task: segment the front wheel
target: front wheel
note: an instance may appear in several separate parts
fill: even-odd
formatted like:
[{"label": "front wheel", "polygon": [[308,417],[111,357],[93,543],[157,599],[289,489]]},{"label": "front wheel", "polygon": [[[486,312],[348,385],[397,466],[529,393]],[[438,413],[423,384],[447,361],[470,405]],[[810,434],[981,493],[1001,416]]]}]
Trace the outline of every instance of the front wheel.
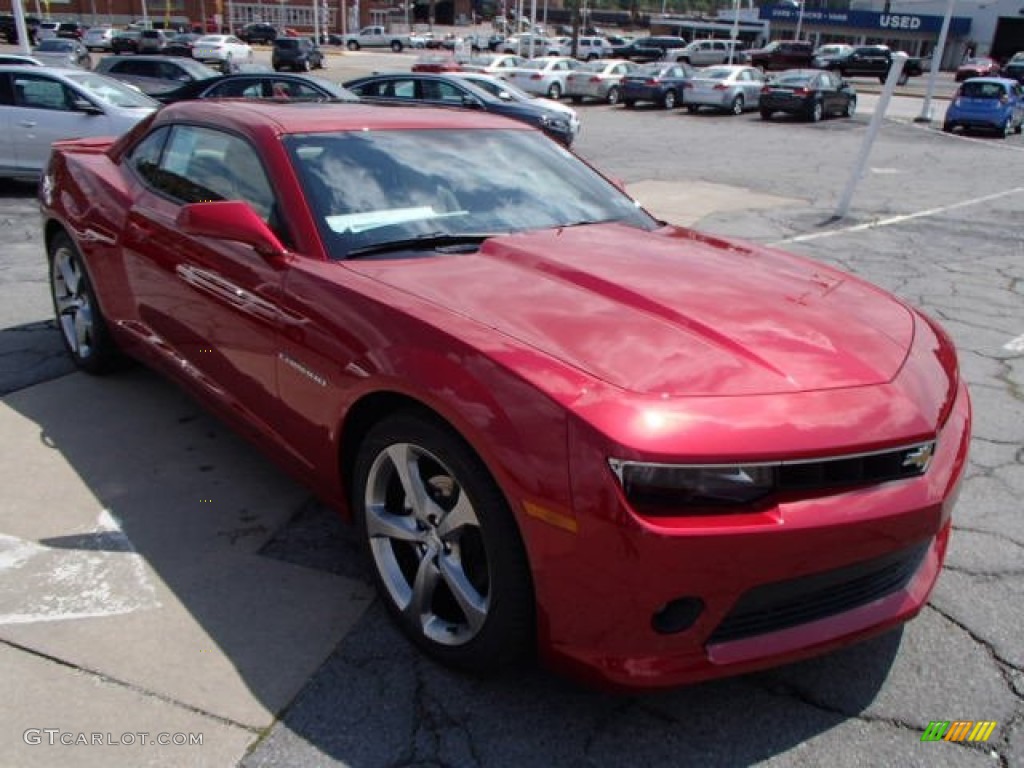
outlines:
[{"label": "front wheel", "polygon": [[309,59],[305,59],[300,63],[300,68],[302,72],[309,72],[311,69],[311,64]]},{"label": "front wheel", "polygon": [[102,374],[112,369],[118,358],[118,350],[110,335],[79,251],[67,234],[61,233],[53,238],[48,249],[49,277],[56,322],[66,349],[77,367],[91,374]]},{"label": "front wheel", "polygon": [[355,462],[351,502],[379,593],[393,618],[412,641],[439,662],[467,671],[492,673],[519,660],[534,644],[534,611],[532,581],[519,531],[507,501],[476,454],[456,433],[430,417],[411,410],[396,413],[375,425],[364,439]]},{"label": "front wheel", "polygon": [[618,87],[614,86],[609,89],[606,98],[607,102],[611,105],[615,105],[619,103],[620,97],[620,91]]},{"label": "front wheel", "polygon": [[675,108],[677,102],[677,98],[675,90],[671,89],[665,92],[665,94],[662,100],[662,105],[664,109],[671,110]]}]

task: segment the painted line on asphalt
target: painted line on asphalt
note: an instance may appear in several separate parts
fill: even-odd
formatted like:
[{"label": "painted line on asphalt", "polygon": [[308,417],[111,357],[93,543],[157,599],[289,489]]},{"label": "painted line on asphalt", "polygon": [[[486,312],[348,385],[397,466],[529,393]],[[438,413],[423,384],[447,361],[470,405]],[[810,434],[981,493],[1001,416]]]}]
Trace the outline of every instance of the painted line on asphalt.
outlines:
[{"label": "painted line on asphalt", "polygon": [[909,214],[900,215],[847,227],[794,236],[770,243],[770,247],[792,243],[806,242],[842,234],[854,233],[902,223],[920,218],[924,218],[938,215],[962,208],[978,205],[1019,193],[1024,192],[1024,187],[1016,187],[1009,190]]},{"label": "painted line on asphalt", "polygon": [[1024,352],[1024,334],[1013,339],[1004,345],[1004,349],[1013,352]]}]

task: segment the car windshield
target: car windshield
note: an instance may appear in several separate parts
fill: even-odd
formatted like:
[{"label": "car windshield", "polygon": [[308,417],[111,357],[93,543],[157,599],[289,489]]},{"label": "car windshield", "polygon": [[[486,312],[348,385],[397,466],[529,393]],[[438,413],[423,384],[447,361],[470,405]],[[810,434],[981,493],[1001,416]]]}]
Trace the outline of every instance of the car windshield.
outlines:
[{"label": "car windshield", "polygon": [[806,73],[783,73],[776,77],[772,82],[774,84],[786,86],[802,86],[807,84],[811,79],[813,75]]},{"label": "car windshield", "polygon": [[73,50],[73,42],[68,40],[60,39],[48,39],[40,42],[35,50],[38,52],[67,52]]},{"label": "car windshield", "polygon": [[69,79],[96,99],[109,105],[124,108],[131,108],[150,109],[158,107],[159,103],[132,87],[111,78],[87,72],[67,74]]},{"label": "car windshield", "polygon": [[974,80],[966,80],[961,87],[961,95],[968,98],[999,99],[1005,96],[1006,91],[1003,85],[997,82],[989,82]]},{"label": "car windshield", "polygon": [[659,225],[631,199],[559,145],[538,132],[519,130],[446,130],[386,131],[292,134],[283,140],[303,185],[330,257],[339,259],[417,238],[482,236],[575,225],[587,222],[616,221],[649,231]]}]

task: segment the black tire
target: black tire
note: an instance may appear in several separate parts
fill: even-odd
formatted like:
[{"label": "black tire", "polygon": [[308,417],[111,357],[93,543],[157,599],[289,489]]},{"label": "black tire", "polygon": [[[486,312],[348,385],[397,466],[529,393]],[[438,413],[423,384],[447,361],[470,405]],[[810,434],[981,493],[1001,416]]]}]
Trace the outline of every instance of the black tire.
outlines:
[{"label": "black tire", "polygon": [[843,113],[844,117],[848,118],[852,118],[856,112],[857,100],[855,96],[851,96],[847,102]]},{"label": "black tire", "polygon": [[761,108],[760,111],[760,115],[763,120],[770,120],[772,116],[773,112],[770,110]]},{"label": "black tire", "polygon": [[403,45],[401,41],[395,40],[391,42],[390,49],[391,47],[392,52],[396,53],[400,53],[403,49]]},{"label": "black tire", "polygon": [[669,110],[674,109],[677,103],[677,96],[674,89],[668,89],[663,97],[661,104],[664,109]]},{"label": "black tire", "polygon": [[824,115],[822,101],[816,100],[811,105],[808,112],[808,118],[810,122],[816,123],[821,121]]},{"label": "black tire", "polygon": [[[535,644],[533,588],[525,549],[507,501],[474,451],[451,429],[417,410],[398,411],[372,427],[360,447],[354,468],[351,505],[381,599],[398,625],[411,641],[441,663],[467,672],[486,673],[509,667],[533,650]],[[395,463],[402,465],[405,482],[416,485],[416,501],[411,500]],[[450,515],[456,509],[458,521]]]},{"label": "black tire", "polygon": [[607,103],[614,106],[619,103],[620,97],[620,89],[616,86],[612,86],[606,95],[606,99]]},{"label": "black tire", "polygon": [[950,123],[944,123],[942,128],[943,132],[948,133],[952,133],[954,129],[954,126]]},{"label": "black tire", "polygon": [[581,104],[583,101],[583,97],[581,96],[572,96],[570,101],[574,104]]},{"label": "black tire", "polygon": [[1020,123],[1016,124],[1018,125],[1014,128],[1014,133],[1018,135],[1021,135],[1024,130],[1024,122]]},{"label": "black tire", "polygon": [[78,368],[91,374],[98,375],[114,369],[121,357],[110,335],[80,252],[67,234],[62,232],[54,237],[48,247],[49,282],[56,323],[66,350]]},{"label": "black tire", "polygon": [[742,94],[738,94],[733,100],[730,107],[730,112],[734,115],[742,115],[744,108],[744,98]]},{"label": "black tire", "polygon": [[884,85],[886,81],[887,77],[886,75],[883,75],[878,78],[880,83]]},{"label": "black tire", "polygon": [[1012,117],[1007,117],[1007,118],[1000,132],[1003,139],[1009,138],[1014,132],[1012,121]]},{"label": "black tire", "polygon": [[547,91],[547,97],[552,100],[559,100],[561,96],[562,92],[562,88],[558,82],[552,82]]},{"label": "black tire", "polygon": [[906,85],[909,81],[909,74],[904,71],[900,73],[900,74],[897,80],[897,84],[901,86]]},{"label": "black tire", "polygon": [[312,69],[310,60],[307,58],[300,63],[299,68],[302,72],[308,72]]},{"label": "black tire", "polygon": [[359,42],[352,40],[347,42],[347,49],[351,51],[358,51],[360,48]]},{"label": "black tire", "polygon": [[630,109],[635,108],[636,105],[636,101],[632,99],[624,99],[623,101],[624,107]]}]

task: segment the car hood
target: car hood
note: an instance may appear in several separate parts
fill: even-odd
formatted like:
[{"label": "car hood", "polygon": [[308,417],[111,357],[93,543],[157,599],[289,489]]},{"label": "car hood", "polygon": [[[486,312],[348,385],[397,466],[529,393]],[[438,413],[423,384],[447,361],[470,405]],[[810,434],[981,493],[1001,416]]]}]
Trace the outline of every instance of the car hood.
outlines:
[{"label": "car hood", "polygon": [[609,384],[637,393],[662,396],[741,395],[793,392],[874,385],[892,380],[905,360],[914,332],[913,312],[891,296],[855,278],[797,257],[755,246],[715,239],[684,229],[668,228],[649,233],[615,223],[531,232],[491,238],[477,252],[426,259],[346,261],[350,268],[499,332]]}]

